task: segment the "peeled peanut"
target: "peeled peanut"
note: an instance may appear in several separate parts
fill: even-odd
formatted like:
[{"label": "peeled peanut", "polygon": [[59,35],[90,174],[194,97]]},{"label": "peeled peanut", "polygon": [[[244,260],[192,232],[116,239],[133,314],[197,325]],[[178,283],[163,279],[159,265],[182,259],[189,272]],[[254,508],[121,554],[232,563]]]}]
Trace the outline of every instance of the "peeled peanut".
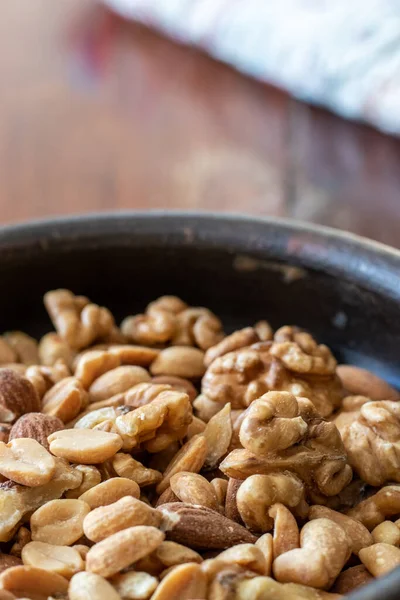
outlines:
[{"label": "peeled peanut", "polygon": [[161,514],[150,506],[140,500],[127,496],[111,504],[93,509],[85,518],[83,524],[83,530],[88,539],[97,542],[102,540],[117,532],[130,527],[141,525],[146,525],[158,527],[161,522]]},{"label": "peeled peanut", "polygon": [[377,543],[361,550],[360,549],[359,558],[371,574],[375,577],[380,577],[391,571],[400,565],[400,549],[390,544],[384,543]]},{"label": "peeled peanut", "polygon": [[107,577],[111,576],[119,572],[129,565],[135,562],[154,551],[161,543],[164,540],[165,534],[153,527],[145,526],[135,526],[118,532],[95,544],[88,553],[86,559],[86,567],[88,571]]},{"label": "peeled peanut", "polygon": [[90,506],[86,503],[80,500],[70,499],[61,499],[48,502],[35,511],[32,515],[30,520],[32,536],[32,540],[61,545],[70,545],[77,541],[83,534],[83,522],[85,517],[90,511]]},{"label": "peeled peanut", "polygon": [[161,351],[150,367],[151,375],[167,375],[176,376],[189,379],[196,379],[202,377],[205,371],[204,360],[204,352],[196,348],[183,346],[171,346]]},{"label": "peeled peanut", "polygon": [[272,565],[275,578],[281,583],[297,583],[323,589],[329,589],[343,567],[350,555],[350,549],[347,535],[341,526],[328,519],[322,518],[306,523],[301,532],[300,540],[301,548],[291,550],[277,557]]},{"label": "peeled peanut", "polygon": [[115,368],[103,374],[92,383],[89,389],[90,401],[95,402],[105,400],[117,394],[122,393],[128,390],[132,387],[140,383],[150,381],[150,376],[144,368],[138,366],[124,365]]},{"label": "peeled peanut", "polygon": [[58,431],[50,435],[48,438],[51,453],[58,457],[65,458],[69,461],[84,464],[95,464],[104,462],[118,452],[122,446],[122,438],[117,434],[97,430],[81,429],[65,429],[67,430]]},{"label": "peeled peanut", "polygon": [[87,572],[81,572],[72,577],[68,590],[68,594],[69,600],[122,600],[121,597],[111,584],[104,578],[93,573]]},{"label": "peeled peanut", "polygon": [[26,486],[35,487],[48,483],[55,471],[56,465],[54,458],[40,443],[31,438],[15,438],[7,444],[0,442],[0,473],[11,480]]},{"label": "peeled peanut", "polygon": [[134,498],[139,498],[140,494],[140,488],[136,482],[123,477],[113,477],[93,487],[80,496],[79,499],[87,503],[93,509],[111,504],[126,496],[131,496]]},{"label": "peeled peanut", "polygon": [[44,569],[63,576],[69,579],[77,572],[84,570],[84,562],[76,549],[65,546],[55,545],[37,541],[33,541],[24,546],[22,550],[22,559],[24,564]]}]

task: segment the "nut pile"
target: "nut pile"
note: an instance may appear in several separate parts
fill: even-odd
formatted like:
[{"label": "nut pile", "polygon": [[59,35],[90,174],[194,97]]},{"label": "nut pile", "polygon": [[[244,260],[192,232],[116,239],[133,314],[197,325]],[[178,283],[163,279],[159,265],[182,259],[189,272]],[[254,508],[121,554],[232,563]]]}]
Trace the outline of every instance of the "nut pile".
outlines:
[{"label": "nut pile", "polygon": [[330,350],[300,328],[286,325],[274,332],[266,320],[226,336],[220,319],[206,308],[189,306],[176,296],[164,296],[150,303],[143,314],[126,317],[119,328],[109,310],[67,290],[48,291],[43,300],[55,328],[38,342],[22,332],[4,333],[0,338],[0,600],[26,599],[42,600],[335,600],[400,565],[400,394],[377,376],[353,366],[338,366]]}]

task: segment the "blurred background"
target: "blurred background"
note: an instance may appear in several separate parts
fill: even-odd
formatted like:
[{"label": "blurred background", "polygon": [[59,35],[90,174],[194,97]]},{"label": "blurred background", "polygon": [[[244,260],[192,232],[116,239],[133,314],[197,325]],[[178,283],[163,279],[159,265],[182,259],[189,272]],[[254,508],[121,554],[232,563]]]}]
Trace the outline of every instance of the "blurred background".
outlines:
[{"label": "blurred background", "polygon": [[241,3],[234,0],[112,0],[113,9],[95,0],[2,0],[0,35],[0,222],[7,223],[25,219],[101,210],[150,209],[215,210],[290,217],[342,228],[397,246],[400,209],[400,7],[396,0],[362,3],[372,10],[357,10],[361,2],[337,1],[335,11],[323,0],[319,4],[319,15],[310,0],[281,0],[278,10],[267,10],[264,0]]}]

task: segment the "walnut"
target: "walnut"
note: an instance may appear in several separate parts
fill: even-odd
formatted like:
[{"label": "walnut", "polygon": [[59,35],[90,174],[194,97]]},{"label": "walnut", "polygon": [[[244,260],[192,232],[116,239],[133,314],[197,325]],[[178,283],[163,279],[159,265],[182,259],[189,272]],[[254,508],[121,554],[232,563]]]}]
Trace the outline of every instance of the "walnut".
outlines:
[{"label": "walnut", "polygon": [[145,313],[126,317],[121,324],[121,331],[129,340],[139,344],[151,345],[163,344],[171,340],[175,333],[176,329],[176,315],[187,308],[186,303],[174,296],[162,296],[147,306]]},{"label": "walnut", "polygon": [[259,341],[259,337],[254,327],[247,327],[243,329],[238,330],[227,336],[218,343],[209,348],[206,352],[204,362],[207,367],[217,358],[231,352],[248,346]]},{"label": "walnut", "polygon": [[378,525],[391,517],[400,513],[400,486],[396,485],[390,485],[382,488],[373,495],[362,501],[353,508],[347,511],[347,515],[358,520],[366,526],[371,531]]},{"label": "walnut", "polygon": [[95,340],[107,336],[115,326],[113,317],[109,310],[92,303],[86,297],[80,296],[75,296],[71,291],[63,289],[59,289],[53,291],[47,292],[44,297],[44,303],[51,319],[60,337],[66,341],[71,348],[79,350],[92,344]]},{"label": "walnut", "polygon": [[209,399],[223,403],[231,402],[232,408],[242,408],[248,406],[254,400],[270,390],[291,392],[295,395],[309,398],[322,416],[329,416],[340,404],[342,397],[342,386],[335,372],[336,361],[326,346],[318,346],[309,334],[302,334],[308,336],[301,346],[296,342],[261,342],[226,354],[215,359],[207,369],[202,382],[202,391]]},{"label": "walnut", "polygon": [[287,393],[270,392],[254,403],[246,412],[240,428],[240,439],[245,449],[235,449],[220,463],[220,468],[227,476],[242,480],[254,474],[267,474],[280,471],[296,474],[304,483],[308,496],[336,496],[351,481],[352,475],[351,467],[347,463],[346,453],[339,432],[334,424],[323,419],[310,401],[304,398],[297,398]]},{"label": "walnut", "polygon": [[47,391],[63,379],[70,376],[70,372],[66,364],[60,359],[53,366],[33,365],[26,370],[25,377],[31,382],[37,393],[41,400]]},{"label": "walnut", "polygon": [[180,345],[197,346],[203,350],[206,350],[219,343],[224,337],[221,320],[209,310],[201,307],[192,307],[184,310],[176,316],[176,331],[172,341],[172,345]]},{"label": "walnut", "polygon": [[148,305],[144,314],[126,317],[121,325],[122,332],[130,341],[151,346],[161,344],[171,343],[178,346],[196,346],[205,351],[219,342],[224,336],[221,321],[208,309],[201,307],[190,307],[180,299],[174,296],[163,296]]},{"label": "walnut", "polygon": [[349,462],[361,478],[370,485],[378,486],[391,481],[400,482],[400,402],[382,400],[368,402],[362,405],[356,419],[344,426],[341,433],[346,450],[348,454]]},{"label": "walnut", "polygon": [[359,415],[360,409],[362,405],[368,402],[372,401],[370,397],[356,395],[358,396],[347,396],[343,399],[342,404],[338,412],[334,413],[330,418],[335,424],[341,434],[346,426],[352,423],[356,420]]},{"label": "walnut", "polygon": [[298,442],[306,433],[308,429],[307,424],[299,414],[298,402],[292,394],[281,392],[269,392],[253,402],[247,410],[243,419],[239,435],[242,446],[259,456],[267,455],[271,451],[283,450]]},{"label": "walnut", "polygon": [[123,449],[131,449],[141,445],[150,452],[158,452],[165,449],[174,441],[182,439],[186,435],[188,427],[192,419],[192,407],[187,394],[173,390],[165,390],[165,386],[157,385],[158,390],[164,388],[150,403],[143,405],[124,415],[119,416],[116,420],[117,430],[124,442]]},{"label": "walnut", "polygon": [[149,345],[154,345],[166,343],[172,337],[175,330],[176,322],[175,316],[161,310],[153,315],[141,314],[125,318],[121,325],[121,329],[124,335],[131,341],[138,344]]}]

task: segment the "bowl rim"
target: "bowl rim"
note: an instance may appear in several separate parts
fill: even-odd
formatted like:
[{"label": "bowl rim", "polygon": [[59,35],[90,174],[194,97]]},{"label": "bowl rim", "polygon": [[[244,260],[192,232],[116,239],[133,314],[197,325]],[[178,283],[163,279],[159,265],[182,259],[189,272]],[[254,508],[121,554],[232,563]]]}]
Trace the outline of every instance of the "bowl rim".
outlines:
[{"label": "bowl rim", "polygon": [[400,272],[400,250],[356,234],[321,225],[277,217],[254,216],[237,213],[223,213],[171,210],[153,210],[149,211],[129,211],[97,212],[26,221],[0,226],[0,250],[6,253],[26,252],[33,248],[49,249],[78,243],[99,246],[107,243],[117,245],[128,243],[132,245],[152,234],[159,244],[170,244],[227,249],[239,255],[259,256],[262,261],[267,251],[271,258],[323,272],[360,285],[364,289],[379,293],[400,303],[400,287],[397,283]]},{"label": "bowl rim", "polygon": [[41,218],[26,219],[19,221],[0,225],[0,237],[31,230],[40,233],[54,227],[64,228],[69,225],[80,225],[95,222],[100,224],[111,221],[122,221],[136,219],[145,219],[164,218],[168,220],[179,218],[197,219],[204,222],[209,220],[251,223],[291,228],[296,231],[304,231],[318,235],[324,235],[328,239],[339,239],[354,243],[361,248],[372,249],[383,255],[395,256],[400,261],[400,249],[364,236],[345,230],[321,224],[285,217],[254,215],[247,213],[168,209],[153,209],[149,210],[132,210],[96,211],[85,213],[72,213],[68,215],[60,215]]},{"label": "bowl rim", "polygon": [[[222,249],[226,245],[252,255],[259,254],[262,258],[266,251],[278,259],[349,279],[363,286],[393,299],[400,305],[400,285],[396,285],[400,272],[400,251],[384,244],[352,233],[320,225],[278,217],[251,216],[246,214],[171,210],[153,210],[149,211],[131,211],[95,212],[31,220],[0,226],[0,251],[6,254],[30,251],[34,248],[45,251],[54,246],[73,244],[78,240],[87,244],[117,243],[133,233],[142,239],[151,234],[168,234],[161,243],[195,244],[201,247],[210,247],[210,243]],[[400,588],[400,569],[396,570],[347,596],[350,600],[374,600],[384,597],[388,600],[397,600]]]}]

